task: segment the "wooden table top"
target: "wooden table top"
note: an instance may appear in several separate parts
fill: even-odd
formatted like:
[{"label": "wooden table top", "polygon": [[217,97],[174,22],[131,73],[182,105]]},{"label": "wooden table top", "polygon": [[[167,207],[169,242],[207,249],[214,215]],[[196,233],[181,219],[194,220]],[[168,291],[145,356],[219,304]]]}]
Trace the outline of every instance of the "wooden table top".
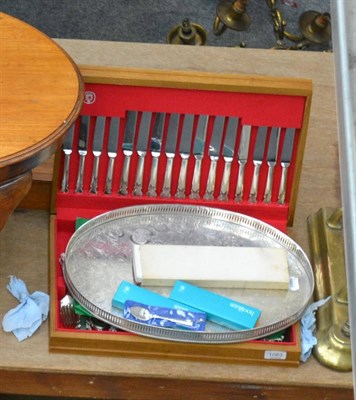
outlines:
[{"label": "wooden table top", "polygon": [[[275,367],[259,365],[198,363],[179,361],[58,354],[48,353],[48,326],[47,321],[33,337],[21,343],[17,342],[13,335],[0,332],[0,369],[3,376],[4,388],[18,394],[34,393],[38,395],[73,396],[138,400],[157,399],[236,399],[267,398],[272,399],[353,399],[352,374],[336,372],[319,364],[313,357],[296,368]],[[93,65],[190,70],[308,78],[313,80],[313,96],[309,128],[294,225],[289,231],[289,235],[301,245],[305,251],[309,252],[306,217],[324,206],[339,207],[341,203],[340,193],[333,55],[328,53],[296,52],[265,50],[159,45],[68,40],[59,40],[60,45],[64,47],[77,63]],[[40,290],[48,292],[48,214],[44,212],[33,213],[14,213],[0,238],[0,244],[5,251],[4,268],[0,268],[0,286],[1,290],[0,315],[16,305],[17,301],[8,293],[4,293],[9,273],[25,280],[31,290]],[[13,383],[22,381],[21,387]],[[44,175],[40,172],[34,178]],[[29,239],[31,232],[36,234]]]},{"label": "wooden table top", "polygon": [[31,169],[52,154],[56,147],[58,141],[68,129],[79,113],[83,97],[83,85],[78,69],[71,59],[55,42],[33,27],[13,17],[0,12],[0,107],[1,111],[0,130],[0,181],[17,175]]}]

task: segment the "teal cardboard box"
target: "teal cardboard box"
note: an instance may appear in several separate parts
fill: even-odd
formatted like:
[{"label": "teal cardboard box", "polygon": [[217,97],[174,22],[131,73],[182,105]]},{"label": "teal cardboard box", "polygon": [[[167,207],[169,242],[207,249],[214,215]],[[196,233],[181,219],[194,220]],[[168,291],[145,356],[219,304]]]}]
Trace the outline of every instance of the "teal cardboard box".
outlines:
[{"label": "teal cardboard box", "polygon": [[172,300],[182,303],[204,312],[207,314],[207,319],[218,324],[223,325],[231,329],[250,329],[254,328],[261,313],[259,309],[243,304],[213,292],[193,285],[182,281],[177,281],[174,286],[170,296]]}]

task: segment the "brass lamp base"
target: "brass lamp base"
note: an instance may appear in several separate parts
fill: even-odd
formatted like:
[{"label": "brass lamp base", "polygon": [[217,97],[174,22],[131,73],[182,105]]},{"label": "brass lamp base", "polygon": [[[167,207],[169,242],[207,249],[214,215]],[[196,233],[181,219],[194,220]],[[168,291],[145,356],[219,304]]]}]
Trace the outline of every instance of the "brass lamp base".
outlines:
[{"label": "brass lamp base", "polygon": [[330,368],[340,371],[350,371],[352,367],[350,332],[348,321],[347,285],[345,265],[341,209],[323,208],[316,213],[308,217],[308,227],[310,242],[311,258],[315,279],[315,289],[314,296],[316,301],[331,296],[330,301],[318,310],[316,331],[317,343],[314,349],[314,355],[321,363]]}]

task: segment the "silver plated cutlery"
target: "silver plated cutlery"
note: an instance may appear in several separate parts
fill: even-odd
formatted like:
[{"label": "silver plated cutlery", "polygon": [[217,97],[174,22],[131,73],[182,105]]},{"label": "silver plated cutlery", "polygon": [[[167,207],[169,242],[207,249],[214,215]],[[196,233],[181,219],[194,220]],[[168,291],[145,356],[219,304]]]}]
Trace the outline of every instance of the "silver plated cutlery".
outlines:
[{"label": "silver plated cutlery", "polygon": [[281,128],[273,127],[270,134],[269,143],[267,153],[267,159],[268,171],[265,189],[264,196],[264,203],[270,203],[272,198],[273,179],[274,175],[274,167],[275,169],[278,153],[279,141]]},{"label": "silver plated cutlery", "polygon": [[235,194],[235,201],[241,202],[243,198],[244,182],[244,176],[245,168],[248,158],[249,149],[251,132],[251,125],[243,125],[242,129],[241,136],[238,153],[238,159],[239,169],[238,173],[237,184]]},{"label": "silver plated cutlery", "polygon": [[135,135],[137,120],[137,111],[128,111],[124,134],[123,142],[122,144],[122,148],[124,155],[124,163],[120,183],[119,193],[123,195],[128,194],[128,183],[131,157],[133,153],[133,146]]},{"label": "silver plated cutlery", "polygon": [[192,139],[194,120],[194,114],[186,114],[184,118],[181,137],[180,143],[179,152],[181,159],[180,173],[179,174],[177,190],[175,197],[178,198],[185,198],[186,194],[185,195],[186,185],[186,181],[188,162],[190,155]]},{"label": "silver plated cutlery", "polygon": [[172,113],[170,116],[165,147],[165,152],[167,159],[163,188],[161,193],[161,197],[171,197],[171,184],[174,158],[175,156],[178,133],[180,118],[180,114]]},{"label": "silver plated cutlery", "polygon": [[157,185],[158,163],[162,148],[162,140],[164,128],[165,120],[165,113],[157,113],[156,116],[155,122],[151,139],[150,148],[152,159],[150,178],[147,195],[150,197],[154,197],[157,196]]},{"label": "silver plated cutlery", "polygon": [[295,128],[287,128],[286,130],[285,137],[282,150],[281,160],[282,172],[279,190],[278,197],[278,204],[285,204],[286,193],[287,187],[287,175],[289,167],[291,162],[293,151],[295,135]]},{"label": "silver plated cutlery", "polygon": [[90,124],[90,116],[82,116],[81,118],[78,142],[79,164],[76,186],[76,192],[80,193],[83,192],[83,180],[84,176],[85,160],[87,153],[88,140],[89,136]]},{"label": "silver plated cutlery", "polygon": [[204,154],[205,143],[208,123],[209,117],[208,115],[200,115],[198,121],[195,138],[193,150],[193,154],[195,159],[195,163],[193,175],[191,191],[190,196],[191,199],[199,199],[200,195],[200,189],[201,169],[202,161]]},{"label": "silver plated cutlery", "polygon": [[72,152],[73,140],[75,125],[75,123],[73,123],[66,135],[64,140],[62,149],[65,156],[64,163],[63,175],[61,187],[61,191],[64,192],[68,192],[69,188],[69,179],[70,163],[70,159]]},{"label": "silver plated cutlery", "polygon": [[225,139],[223,147],[222,153],[224,160],[224,168],[218,200],[223,201],[228,201],[228,196],[230,184],[231,165],[233,160],[234,154],[235,145],[237,134],[239,119],[238,117],[229,117],[227,124]]},{"label": "silver plated cutlery", "polygon": [[216,116],[214,121],[213,130],[210,143],[208,152],[210,159],[210,165],[207,184],[206,191],[204,197],[206,200],[210,200],[214,199],[214,195],[216,176],[216,170],[217,164],[220,154],[220,149],[224,130],[225,120],[225,116]]},{"label": "silver plated cutlery", "polygon": [[138,196],[142,196],[143,192],[142,191],[143,176],[144,170],[145,157],[147,153],[148,140],[149,136],[152,114],[151,112],[142,112],[141,118],[136,149],[139,156],[137,168],[136,173],[135,185],[134,186],[133,195]]},{"label": "silver plated cutlery", "polygon": [[253,203],[257,203],[258,186],[260,173],[260,168],[262,164],[263,160],[267,135],[267,127],[261,125],[258,129],[257,136],[254,149],[253,160],[254,168],[252,181],[249,198],[249,202]]},{"label": "silver plated cutlery", "polygon": [[120,118],[118,117],[112,117],[110,123],[109,131],[108,146],[108,153],[109,161],[106,179],[105,188],[105,194],[111,194],[112,190],[113,175],[115,160],[117,156],[117,152],[119,132]]},{"label": "silver plated cutlery", "polygon": [[93,150],[92,150],[94,158],[94,162],[93,166],[91,182],[90,187],[90,192],[95,194],[97,192],[99,167],[100,159],[102,151],[104,135],[105,131],[106,117],[102,116],[98,116],[96,120],[94,131],[93,144]]}]

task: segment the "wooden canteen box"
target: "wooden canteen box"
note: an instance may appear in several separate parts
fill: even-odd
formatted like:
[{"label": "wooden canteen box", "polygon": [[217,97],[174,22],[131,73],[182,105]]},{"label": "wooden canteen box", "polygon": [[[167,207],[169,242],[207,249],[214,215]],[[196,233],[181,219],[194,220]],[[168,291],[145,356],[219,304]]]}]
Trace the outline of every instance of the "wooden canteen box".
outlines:
[{"label": "wooden canteen box", "polygon": [[[165,358],[214,362],[263,362],[280,365],[298,365],[300,353],[300,334],[298,322],[289,328],[282,342],[259,340],[233,344],[195,344],[152,339],[125,332],[97,331],[83,331],[63,327],[59,315],[60,301],[67,292],[60,262],[60,257],[75,229],[77,218],[91,218],[108,211],[133,205],[178,203],[219,208],[244,214],[261,220],[284,232],[293,223],[307,132],[312,93],[312,84],[309,80],[197,72],[102,68],[80,66],[85,84],[85,100],[81,113],[72,130],[73,138],[70,154],[62,148],[57,150],[52,195],[50,236],[51,252],[50,275],[51,308],[50,331],[50,351],[119,356]],[[147,136],[147,147],[143,163],[137,146],[144,112],[151,112]],[[149,147],[155,121],[160,113],[165,113],[162,135],[162,146],[159,150]],[[187,114],[194,114],[190,143],[190,152],[183,157],[180,151],[183,140],[184,120]],[[171,116],[177,113],[175,154],[165,151]],[[133,111],[136,119],[135,133],[131,148],[123,144],[128,114]],[[220,134],[220,145],[214,159],[212,143],[217,117],[225,117]],[[232,117],[238,122],[232,149],[226,149],[227,137],[231,132],[229,124]],[[115,122],[117,127],[116,151],[112,154],[109,137]],[[240,159],[242,136],[247,127],[248,132],[247,151],[245,146],[245,160]],[[201,153],[195,151],[195,134],[200,129],[206,136],[200,144]],[[101,152],[97,152],[96,129],[103,129]],[[263,147],[257,151],[260,130],[264,133]],[[83,157],[82,134],[87,134],[86,151]],[[182,194],[182,170],[187,167]],[[200,126],[200,116],[204,116],[204,130]],[[269,148],[273,136],[275,141],[273,148]],[[112,181],[109,172],[112,167]],[[143,193],[138,195],[137,188]],[[271,160],[270,153],[275,153]]]}]

